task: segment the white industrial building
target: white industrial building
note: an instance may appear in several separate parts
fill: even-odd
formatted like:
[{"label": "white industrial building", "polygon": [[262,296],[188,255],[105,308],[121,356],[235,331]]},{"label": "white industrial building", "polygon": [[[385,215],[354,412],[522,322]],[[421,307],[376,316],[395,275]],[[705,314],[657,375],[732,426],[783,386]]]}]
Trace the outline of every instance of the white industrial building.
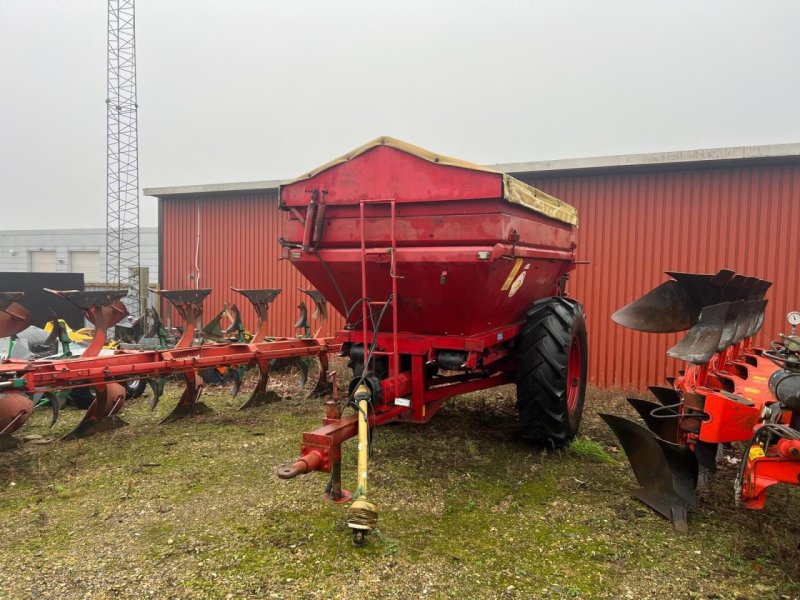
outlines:
[{"label": "white industrial building", "polygon": [[[94,287],[106,283],[106,233],[104,228],[85,229],[9,230],[0,232],[0,272],[63,272],[84,273],[84,280],[87,286]],[[149,282],[156,285],[158,281],[158,231],[156,227],[141,227],[140,232],[140,266],[149,268]]]}]

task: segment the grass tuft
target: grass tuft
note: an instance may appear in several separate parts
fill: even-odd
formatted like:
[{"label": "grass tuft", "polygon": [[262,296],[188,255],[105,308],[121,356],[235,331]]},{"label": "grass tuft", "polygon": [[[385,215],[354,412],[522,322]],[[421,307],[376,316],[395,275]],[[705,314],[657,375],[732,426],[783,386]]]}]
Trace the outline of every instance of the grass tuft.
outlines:
[{"label": "grass tuft", "polygon": [[569,447],[569,452],[575,456],[586,459],[590,461],[608,464],[616,464],[617,460],[607,453],[600,443],[586,437],[581,436],[575,438]]}]

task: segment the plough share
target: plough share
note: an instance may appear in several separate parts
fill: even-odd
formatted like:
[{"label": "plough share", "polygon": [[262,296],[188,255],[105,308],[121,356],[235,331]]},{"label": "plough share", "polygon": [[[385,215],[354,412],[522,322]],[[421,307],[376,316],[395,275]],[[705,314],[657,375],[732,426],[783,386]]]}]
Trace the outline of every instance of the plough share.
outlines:
[{"label": "plough share", "polygon": [[620,440],[639,483],[635,496],[671,521],[678,529],[687,530],[687,510],[697,505],[696,489],[705,487],[710,474],[715,472],[720,445],[735,442],[748,442],[735,483],[736,500],[749,508],[763,508],[767,488],[777,483],[800,484],[800,342],[795,329],[800,322],[800,313],[790,313],[791,333],[766,349],[755,346],[753,340],[762,327],[770,282],[721,269],[717,274],[667,273],[672,278],[616,312],[611,318],[620,325],[639,331],[657,333],[689,331],[667,354],[689,364],[677,378],[667,377],[668,387],[649,387],[656,401],[629,397],[628,401],[647,426],[615,415],[601,415]]},{"label": "plough share", "polygon": [[[183,320],[183,331],[172,348],[104,351],[107,331],[128,315],[121,300],[126,291],[47,291],[80,307],[86,317],[95,327],[95,337],[80,356],[29,360],[7,359],[0,363],[0,448],[16,447],[18,441],[11,435],[27,421],[35,405],[33,397],[51,395],[64,390],[86,387],[94,388],[95,397],[79,425],[62,439],[70,440],[121,427],[126,423],[118,416],[125,404],[124,381],[147,379],[153,391],[153,410],[159,401],[167,376],[181,376],[184,381],[184,389],[176,406],[162,421],[172,421],[210,410],[201,400],[204,384],[199,372],[209,368],[228,368],[232,375],[234,396],[239,392],[242,370],[249,366],[258,368],[259,377],[254,390],[240,409],[257,406],[275,400],[276,396],[267,390],[271,361],[277,359],[317,357],[321,365],[319,379],[309,396],[323,396],[330,392],[331,384],[328,378],[328,352],[335,350],[329,339],[313,337],[267,337],[267,318],[269,304],[281,293],[279,289],[245,290],[233,288],[253,304],[259,319],[256,332],[251,335],[245,332],[235,304],[223,311],[231,315],[232,325],[215,337],[222,313],[213,319],[201,333],[202,343],[194,346],[196,327],[203,312],[202,303],[211,290],[152,290],[172,304]],[[0,337],[13,337],[30,325],[30,315],[21,303],[22,293],[3,293],[0,297]],[[167,338],[156,312],[151,334],[158,336],[163,347]],[[54,421],[58,413],[58,402],[53,399]],[[303,289],[316,304],[320,298]],[[317,306],[319,316],[326,315],[324,307]],[[60,336],[57,325],[51,335]],[[207,338],[217,339],[212,343],[205,342]],[[306,316],[303,326],[308,329]]]}]

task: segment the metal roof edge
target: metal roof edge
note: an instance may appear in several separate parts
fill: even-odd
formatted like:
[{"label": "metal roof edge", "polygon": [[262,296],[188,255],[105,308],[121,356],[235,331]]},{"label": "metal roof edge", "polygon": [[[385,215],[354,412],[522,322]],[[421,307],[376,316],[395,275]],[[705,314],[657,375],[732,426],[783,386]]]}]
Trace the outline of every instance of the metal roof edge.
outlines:
[{"label": "metal roof edge", "polygon": [[729,147],[693,150],[602,156],[581,158],[497,164],[490,167],[510,174],[525,173],[537,173],[637,167],[648,167],[698,164],[769,159],[785,159],[800,158],[800,143],[788,143],[769,145]]},{"label": "metal roof edge", "polygon": [[[514,176],[518,174],[575,171],[604,170],[650,167],[666,167],[672,165],[710,164],[734,161],[800,159],[800,142],[768,145],[729,147],[680,151],[601,156],[582,158],[493,164],[485,166]],[[235,193],[258,192],[275,190],[292,179],[263,181],[143,188],[143,195],[161,198],[170,197],[209,195],[224,193]]]},{"label": "metal roof edge", "polygon": [[271,190],[276,189],[281,185],[290,180],[286,179],[272,180],[246,182],[203,184],[198,185],[176,186],[143,188],[142,193],[146,196],[160,197],[190,195],[209,195],[217,193],[243,192],[249,192]]},{"label": "metal roof edge", "polygon": [[[0,236],[13,236],[33,235],[48,234],[78,236],[101,233],[105,236],[106,232],[106,227],[64,228],[42,227],[34,229],[0,229]],[[139,226],[140,233],[157,233],[158,229],[156,226]]]}]

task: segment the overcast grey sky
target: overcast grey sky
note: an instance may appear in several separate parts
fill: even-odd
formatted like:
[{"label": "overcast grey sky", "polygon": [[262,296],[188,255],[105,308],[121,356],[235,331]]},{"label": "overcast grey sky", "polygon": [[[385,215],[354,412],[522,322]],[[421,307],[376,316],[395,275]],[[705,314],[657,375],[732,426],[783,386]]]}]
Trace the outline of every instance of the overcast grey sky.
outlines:
[{"label": "overcast grey sky", "polygon": [[[490,163],[800,141],[800,3],[791,0],[649,1],[384,1],[137,0],[137,26],[141,187],[290,178],[380,135],[392,135],[430,149],[480,163]],[[100,0],[0,0],[0,229],[105,225],[105,117],[106,3]],[[141,197],[143,226],[156,223],[155,199]]]}]

